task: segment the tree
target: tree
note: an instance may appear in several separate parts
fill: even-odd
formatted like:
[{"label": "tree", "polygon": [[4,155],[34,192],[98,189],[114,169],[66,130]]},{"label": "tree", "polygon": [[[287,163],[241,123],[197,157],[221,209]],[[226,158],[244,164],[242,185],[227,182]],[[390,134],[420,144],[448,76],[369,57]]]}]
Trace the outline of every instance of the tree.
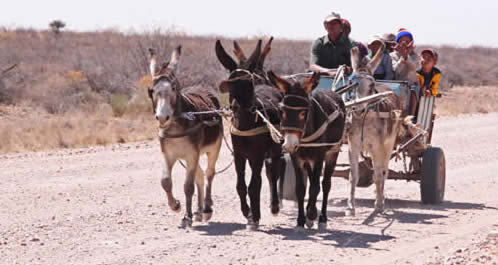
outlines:
[{"label": "tree", "polygon": [[59,20],[53,20],[49,25],[51,29],[57,37],[57,35],[61,32],[59,31],[67,25],[63,22],[64,21]]}]

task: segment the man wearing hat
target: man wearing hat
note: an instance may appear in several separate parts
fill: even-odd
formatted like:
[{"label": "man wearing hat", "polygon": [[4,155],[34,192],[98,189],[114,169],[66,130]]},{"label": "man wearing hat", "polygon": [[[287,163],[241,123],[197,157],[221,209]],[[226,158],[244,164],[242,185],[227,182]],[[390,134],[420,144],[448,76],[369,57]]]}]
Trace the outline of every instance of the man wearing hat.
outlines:
[{"label": "man wearing hat", "polygon": [[390,53],[394,51],[394,48],[396,44],[395,39],[396,39],[396,35],[392,33],[386,33],[382,35],[382,39],[386,45],[386,50]]},{"label": "man wearing hat", "polygon": [[336,73],[335,69],[342,65],[347,65],[347,72],[350,72],[351,60],[350,52],[352,45],[349,39],[343,32],[343,23],[339,14],[334,12],[331,13],[324,18],[324,25],[327,35],[319,38],[313,42],[311,49],[310,65],[309,69],[316,72],[325,73],[334,77]]},{"label": "man wearing hat", "polygon": [[[391,58],[388,51],[386,46],[386,49],[383,53],[381,61],[374,73],[374,78],[382,80],[392,80],[394,77],[394,73],[393,71]],[[371,52],[369,57],[372,58],[383,45],[387,46],[384,41],[380,36],[375,35],[369,39],[368,46]]]}]

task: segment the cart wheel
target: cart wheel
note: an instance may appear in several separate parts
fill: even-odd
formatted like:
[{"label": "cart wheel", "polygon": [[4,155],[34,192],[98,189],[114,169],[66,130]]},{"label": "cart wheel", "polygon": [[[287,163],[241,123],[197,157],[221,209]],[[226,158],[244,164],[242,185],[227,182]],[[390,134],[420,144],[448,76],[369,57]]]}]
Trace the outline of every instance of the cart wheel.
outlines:
[{"label": "cart wheel", "polygon": [[421,199],[423,204],[436,204],[440,203],[444,200],[445,182],[445,158],[444,153],[442,149],[437,147],[429,147],[424,151],[422,160],[421,175],[420,174],[421,181],[420,185],[421,193]]}]

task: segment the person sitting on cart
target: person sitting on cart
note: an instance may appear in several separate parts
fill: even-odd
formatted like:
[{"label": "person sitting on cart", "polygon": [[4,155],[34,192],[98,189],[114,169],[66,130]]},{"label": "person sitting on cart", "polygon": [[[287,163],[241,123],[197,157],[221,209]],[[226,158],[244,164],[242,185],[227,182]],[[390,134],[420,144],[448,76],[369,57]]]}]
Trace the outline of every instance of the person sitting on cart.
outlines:
[{"label": "person sitting on cart", "polygon": [[420,55],[421,68],[417,71],[417,75],[421,89],[421,90],[426,97],[432,96],[436,97],[438,93],[438,89],[439,83],[441,76],[441,71],[435,66],[438,60],[438,56],[437,52],[431,49],[424,49]]},{"label": "person sitting on cart", "polygon": [[395,40],[396,42],[395,51],[390,54],[392,59],[393,67],[395,75],[395,80],[409,81],[410,85],[418,84],[418,79],[416,73],[418,66],[419,62],[418,55],[414,51],[415,48],[414,43],[413,35],[406,29],[403,28],[399,30]]},{"label": "person sitting on cart", "polygon": [[[387,47],[382,56],[381,62],[376,69],[374,73],[374,78],[377,80],[394,80],[394,75],[391,58],[387,49]],[[379,36],[374,36],[370,38],[368,43],[368,47],[370,51],[369,57],[372,58],[383,45],[386,45],[382,38]]]},{"label": "person sitting on cart", "polygon": [[352,45],[348,37],[344,33],[343,21],[338,13],[333,12],[324,18],[324,25],[327,35],[320,37],[313,42],[311,49],[310,64],[309,69],[315,72],[323,73],[331,76],[335,76],[339,66],[344,65],[346,66],[346,74],[351,73],[351,57],[350,52]]},{"label": "person sitting on cart", "polygon": [[415,115],[420,93],[419,80],[418,80],[416,71],[419,63],[418,55],[413,51],[415,50],[413,35],[408,30],[401,28],[398,32],[395,38],[396,46],[394,47],[395,51],[390,53],[393,65],[394,75],[394,80],[407,81],[410,88],[410,96],[408,110],[408,115]]},{"label": "person sitting on cart", "polygon": [[396,35],[392,33],[386,33],[382,35],[382,39],[386,45],[386,50],[389,54],[394,51],[394,47],[396,46],[395,38],[396,40]]},{"label": "person sitting on cart", "polygon": [[363,57],[368,55],[368,49],[366,45],[361,42],[357,41],[356,41],[350,37],[351,29],[351,24],[348,20],[343,18],[344,19],[341,19],[343,23],[344,33],[351,43],[351,46],[354,47],[358,47],[360,54],[360,58],[364,58]]}]

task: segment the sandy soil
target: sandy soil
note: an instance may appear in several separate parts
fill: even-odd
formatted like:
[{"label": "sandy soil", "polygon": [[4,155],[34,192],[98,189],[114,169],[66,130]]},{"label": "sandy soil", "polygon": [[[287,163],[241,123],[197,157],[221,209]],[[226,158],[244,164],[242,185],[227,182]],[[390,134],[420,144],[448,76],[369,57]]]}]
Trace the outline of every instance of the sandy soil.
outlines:
[{"label": "sandy soil", "polygon": [[[497,247],[495,234],[498,227],[498,141],[495,134],[498,129],[498,112],[484,115],[465,116],[438,119],[432,144],[444,148],[447,163],[446,200],[443,204],[435,206],[420,205],[419,183],[389,180],[386,185],[387,209],[384,214],[373,216],[374,187],[360,189],[357,194],[358,204],[356,217],[345,217],[343,212],[348,188],[345,179],[333,178],[327,231],[320,232],[315,229],[299,232],[294,231],[296,212],[293,202],[286,201],[279,217],[272,217],[269,208],[269,190],[265,177],[262,194],[262,217],[260,231],[253,232],[245,230],[245,220],[240,212],[233,167],[214,179],[214,214],[210,223],[195,223],[191,230],[179,229],[181,214],[174,213],[167,207],[165,195],[159,182],[162,165],[159,147],[157,141],[112,146],[44,152],[0,155],[0,264],[339,264],[457,264],[457,260],[451,258],[454,253],[463,255],[467,249],[488,239],[489,257],[484,264],[496,264]],[[176,197],[184,203],[183,189],[184,169],[177,165],[174,170],[174,186]],[[232,160],[224,145],[218,167],[222,168]]]}]

